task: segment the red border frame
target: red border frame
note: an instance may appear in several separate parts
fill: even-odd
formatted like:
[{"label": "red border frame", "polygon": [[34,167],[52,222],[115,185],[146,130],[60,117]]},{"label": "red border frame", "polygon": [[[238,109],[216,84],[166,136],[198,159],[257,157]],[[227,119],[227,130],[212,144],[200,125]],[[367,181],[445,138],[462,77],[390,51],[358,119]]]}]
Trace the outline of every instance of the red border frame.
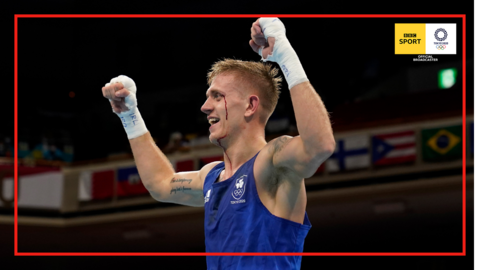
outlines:
[{"label": "red border frame", "polygon": [[405,256],[466,256],[466,14],[460,14],[360,14],[328,14],[323,15],[313,14],[202,14],[101,14],[14,14],[14,21],[14,94],[14,156],[18,157],[18,98],[17,94],[18,90],[18,18],[248,18],[269,17],[292,18],[462,18],[463,50],[462,56],[463,66],[462,86],[463,92],[463,127],[462,131],[463,143],[463,165],[462,169],[463,179],[463,203],[462,207],[463,215],[463,239],[462,252],[382,252],[356,253],[352,252],[346,253],[321,253],[317,252],[299,253],[226,253],[186,252],[114,252],[67,252],[63,253],[55,252],[50,253],[46,252],[18,252],[18,211],[17,202],[18,162],[15,157],[14,162],[14,255],[17,256],[208,256],[289,256],[293,255],[298,256]]}]

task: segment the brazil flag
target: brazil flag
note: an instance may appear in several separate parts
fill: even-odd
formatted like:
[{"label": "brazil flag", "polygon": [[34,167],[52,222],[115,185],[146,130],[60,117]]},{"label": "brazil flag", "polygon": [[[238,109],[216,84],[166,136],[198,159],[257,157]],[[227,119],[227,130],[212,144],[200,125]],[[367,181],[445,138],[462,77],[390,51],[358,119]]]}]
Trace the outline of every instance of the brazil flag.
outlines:
[{"label": "brazil flag", "polygon": [[462,128],[461,124],[456,126],[452,126],[439,128],[427,129],[422,130],[422,152],[424,161],[444,161],[458,159],[462,158]]}]

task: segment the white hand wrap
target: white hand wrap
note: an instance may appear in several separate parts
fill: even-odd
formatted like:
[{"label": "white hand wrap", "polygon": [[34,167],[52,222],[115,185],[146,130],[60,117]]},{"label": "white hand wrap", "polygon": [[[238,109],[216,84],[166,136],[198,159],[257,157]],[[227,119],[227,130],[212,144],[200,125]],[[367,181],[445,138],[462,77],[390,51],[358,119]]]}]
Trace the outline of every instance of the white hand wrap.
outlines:
[{"label": "white hand wrap", "polygon": [[125,99],[126,107],[130,110],[120,113],[116,113],[122,121],[123,125],[129,140],[140,136],[148,132],[145,124],[137,107],[136,92],[137,90],[134,81],[130,78],[123,75],[118,76],[118,77],[111,79],[110,83],[107,83],[105,86],[116,83],[122,83],[125,89],[127,89],[130,93]]},{"label": "white hand wrap", "polygon": [[277,18],[260,18],[259,22],[266,40],[268,41],[268,37],[274,37],[275,41],[272,54],[267,56],[267,60],[262,57],[263,45],[259,50],[259,54],[264,62],[269,61],[278,63],[285,77],[290,89],[296,85],[306,81],[309,81],[297,55],[286,37],[286,30],[284,24]]}]

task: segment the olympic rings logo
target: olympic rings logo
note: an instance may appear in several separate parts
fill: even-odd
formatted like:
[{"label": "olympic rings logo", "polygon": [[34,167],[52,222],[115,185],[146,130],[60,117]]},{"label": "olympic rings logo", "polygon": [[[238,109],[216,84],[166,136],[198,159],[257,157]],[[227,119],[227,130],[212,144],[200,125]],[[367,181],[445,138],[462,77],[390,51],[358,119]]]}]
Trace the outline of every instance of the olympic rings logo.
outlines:
[{"label": "olympic rings logo", "polygon": [[234,192],[235,196],[239,196],[242,195],[243,191],[241,190],[234,190]]},{"label": "olympic rings logo", "polygon": [[446,49],[446,45],[438,45],[435,47],[439,50],[445,50]]},{"label": "olympic rings logo", "polygon": [[[444,41],[447,37],[448,35],[446,30],[442,28],[440,28],[436,30],[434,36],[438,41]],[[442,38],[441,39],[438,35],[439,32],[442,32],[444,34]]]}]

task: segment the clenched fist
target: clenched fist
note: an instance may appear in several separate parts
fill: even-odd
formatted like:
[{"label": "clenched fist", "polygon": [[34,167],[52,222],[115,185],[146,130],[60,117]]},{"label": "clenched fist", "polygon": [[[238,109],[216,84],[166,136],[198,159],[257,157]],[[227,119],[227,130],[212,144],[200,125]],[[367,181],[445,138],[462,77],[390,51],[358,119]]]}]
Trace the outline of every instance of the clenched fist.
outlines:
[{"label": "clenched fist", "polygon": [[137,92],[136,86],[133,80],[127,76],[121,75],[115,78],[114,78],[101,89],[104,97],[110,100],[113,112],[117,114],[122,121],[124,127],[129,139],[132,139],[140,136],[148,132],[148,131],[137,107],[136,90]]},{"label": "clenched fist", "polygon": [[132,79],[123,75],[121,75],[115,78],[114,78],[102,88],[102,92],[104,97],[110,100],[111,105],[114,112],[118,114],[134,109],[137,105],[136,96],[136,85]]},{"label": "clenched fist", "polygon": [[251,31],[251,39],[249,43],[252,49],[261,56],[263,61],[269,61],[278,63],[285,77],[290,89],[299,84],[308,80],[298,57],[286,36],[286,30],[284,24],[277,18],[271,17],[273,18],[260,18],[252,24]]}]

